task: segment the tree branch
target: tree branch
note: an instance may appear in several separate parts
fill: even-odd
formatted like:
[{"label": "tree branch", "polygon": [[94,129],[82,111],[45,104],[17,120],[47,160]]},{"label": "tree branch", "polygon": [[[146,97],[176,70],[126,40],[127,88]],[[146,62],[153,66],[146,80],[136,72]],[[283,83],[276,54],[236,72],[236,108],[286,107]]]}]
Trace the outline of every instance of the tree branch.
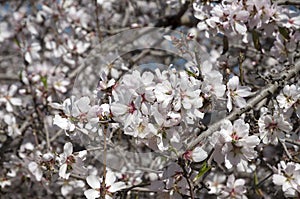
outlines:
[{"label": "tree branch", "polygon": [[300,5],[300,1],[298,0],[280,0],[276,1],[273,1],[273,3],[277,3],[277,5]]},{"label": "tree branch", "polygon": [[182,6],[177,14],[169,16],[166,16],[158,20],[154,26],[157,27],[166,27],[171,26],[173,30],[174,29],[179,26],[181,25],[181,20],[182,16],[183,16],[190,6],[191,2],[190,0],[187,0]]},{"label": "tree branch", "polygon": [[268,85],[260,91],[260,93],[256,96],[251,99],[247,102],[247,106],[243,108],[237,109],[230,114],[225,118],[224,119],[217,122],[210,126],[207,130],[202,133],[196,138],[191,142],[187,145],[187,150],[191,150],[201,141],[215,132],[219,130],[219,127],[223,124],[224,120],[228,120],[232,121],[236,119],[242,114],[250,110],[257,104],[265,98],[273,94],[279,89],[286,84],[286,82],[298,74],[300,70],[300,60],[298,60],[295,65],[295,66],[288,70],[280,76],[279,80],[276,82]]}]

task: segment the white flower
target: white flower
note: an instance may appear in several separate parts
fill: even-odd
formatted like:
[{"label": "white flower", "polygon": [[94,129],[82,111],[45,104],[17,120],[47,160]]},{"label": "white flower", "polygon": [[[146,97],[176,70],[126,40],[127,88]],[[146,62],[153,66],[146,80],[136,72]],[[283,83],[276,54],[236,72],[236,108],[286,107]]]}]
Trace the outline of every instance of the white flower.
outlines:
[{"label": "white flower", "polygon": [[260,136],[264,144],[268,144],[270,143],[276,145],[278,144],[278,138],[282,139],[283,138],[285,137],[285,133],[289,133],[292,129],[292,126],[288,123],[290,122],[285,121],[284,117],[280,114],[268,115],[270,114],[264,114],[266,115],[262,115],[258,121]]},{"label": "white flower", "polygon": [[[279,107],[282,108],[283,108],[284,112],[286,112],[299,100],[300,96],[300,90],[299,86],[298,88],[294,85],[286,85],[283,89],[281,93],[276,98],[279,104]],[[296,106],[295,108],[297,108]]]},{"label": "white flower", "polygon": [[207,181],[208,185],[209,185],[209,189],[210,189],[208,193],[211,194],[219,194],[221,190],[225,189],[224,188],[224,184],[223,184],[225,181],[226,180],[226,176],[222,174],[216,173],[211,174],[213,175],[209,175],[212,176],[212,179]]},{"label": "white flower", "polygon": [[30,172],[34,175],[37,181],[41,181],[43,174],[41,167],[35,162],[31,162],[28,164],[28,168]]},{"label": "white flower", "polygon": [[[99,119],[96,113],[92,108],[90,105],[90,101],[89,97],[81,97],[80,99],[76,100],[75,101],[75,96],[71,96],[71,98],[67,98],[63,103],[62,106],[58,104],[53,104],[51,105],[55,108],[61,109],[65,112],[65,117],[61,117],[60,115],[55,115],[54,119],[53,120],[53,124],[54,124],[65,130],[70,131],[74,131],[76,127],[75,124],[78,125],[78,126],[82,133],[88,134],[88,130],[83,127],[89,128],[87,127],[91,127],[92,129],[92,124],[93,124],[99,121]],[[93,123],[88,125],[88,122],[89,122]],[[87,126],[84,126],[84,124],[87,124]]]},{"label": "white flower", "polygon": [[278,173],[274,174],[272,178],[274,184],[281,186],[285,196],[288,197],[297,197],[300,192],[300,164],[292,162],[286,164],[282,160],[278,166]]},{"label": "white flower", "polygon": [[134,137],[145,138],[146,138],[149,134],[151,138],[152,136],[157,134],[157,130],[155,126],[149,122],[149,121],[148,117],[143,117],[138,120],[137,123],[134,123],[130,126],[124,129],[124,133],[128,135],[130,135]]},{"label": "white flower", "polygon": [[60,115],[55,115],[55,116],[53,120],[53,124],[56,125],[62,129],[69,131],[73,131],[75,130],[75,126],[69,119],[61,117]]},{"label": "white flower", "polygon": [[299,10],[295,10],[289,9],[289,13],[286,14],[284,13],[279,14],[278,19],[279,17],[280,23],[281,25],[287,28],[291,28],[298,29],[300,28],[300,14]]},{"label": "white flower", "polygon": [[57,89],[55,90],[62,92],[60,93],[65,93],[67,91],[67,87],[70,83],[69,80],[63,79],[59,79],[53,82],[53,84],[54,89]]},{"label": "white flower", "polygon": [[212,69],[212,65],[210,62],[206,61],[204,61],[201,70],[204,77],[204,81],[202,85],[202,91],[207,94],[210,95],[214,95],[218,98],[219,98],[223,97],[224,93],[225,93],[226,87],[223,83],[223,77],[221,73],[219,71],[215,70]]},{"label": "white flower", "polygon": [[40,56],[38,52],[42,49],[40,44],[38,42],[34,42],[29,45],[31,46],[27,46],[27,48],[25,54],[25,59],[29,64],[30,62],[30,64],[39,59],[40,59]]},{"label": "white flower", "polygon": [[242,108],[246,106],[247,104],[245,99],[243,98],[246,97],[247,97],[253,94],[251,91],[250,87],[244,86],[240,86],[239,83],[239,78],[236,76],[234,76],[228,81],[227,86],[227,92],[226,92],[228,99],[227,104],[227,108],[229,111],[229,113],[232,109],[232,102],[240,108]]},{"label": "white flower", "polygon": [[[6,109],[8,112],[12,112],[13,110],[13,106],[11,105],[17,106],[21,106],[22,104],[22,100],[20,98],[14,97],[13,97],[18,90],[18,87],[14,84],[10,86],[9,89],[3,88],[4,90],[4,94],[0,94],[0,103],[2,102],[6,104]],[[2,93],[2,88],[1,91]]]},{"label": "white flower", "polygon": [[221,130],[217,132],[213,135],[211,139],[211,143],[215,148],[213,154],[214,160],[219,164],[225,161],[225,165],[229,170],[233,166],[237,166],[242,168],[247,166],[247,161],[255,158],[257,154],[254,149],[256,145],[258,145],[260,141],[258,137],[254,135],[249,136],[249,124],[245,123],[242,119],[237,119],[239,120],[234,121],[233,125],[229,120],[225,120],[221,127]]},{"label": "white flower", "polygon": [[16,118],[14,116],[10,115],[5,115],[4,117],[4,121],[8,126],[8,135],[14,138],[19,135],[21,135],[21,132],[16,121]]},{"label": "white flower", "polygon": [[221,190],[221,194],[220,198],[224,198],[241,199],[247,199],[247,197],[245,194],[247,191],[245,185],[245,180],[243,179],[235,179],[234,175],[233,174],[228,177],[226,185],[222,191]]},{"label": "white flower", "polygon": [[70,174],[71,173],[65,173],[67,172],[68,164],[72,164],[75,163],[75,159],[73,155],[72,156],[73,151],[73,147],[72,143],[69,142],[64,145],[64,151],[60,158],[63,163],[60,167],[59,172],[59,176],[65,179],[68,179]]},{"label": "white flower", "polygon": [[69,116],[76,117],[80,119],[85,119],[86,115],[91,107],[89,104],[90,104],[90,100],[89,97],[82,97],[79,99],[75,101],[75,96],[71,96],[71,98],[66,99],[63,103],[63,109],[66,115],[67,114]]},{"label": "white flower", "polygon": [[105,71],[102,71],[100,74],[100,78],[102,79],[98,82],[98,86],[97,89],[100,90],[106,90],[108,88],[113,87],[111,86],[115,85],[116,81],[115,83],[115,79],[112,79],[108,80],[107,73],[106,75]]},{"label": "white flower", "polygon": [[11,181],[9,179],[5,178],[0,178],[0,186],[2,190],[5,186],[11,186]]},{"label": "white flower", "polygon": [[64,151],[60,156],[60,163],[61,165],[59,171],[59,176],[64,179],[68,179],[71,173],[67,173],[67,171],[77,173],[81,175],[83,175],[85,171],[85,168],[83,167],[82,160],[85,156],[86,151],[82,151],[77,154],[78,155],[73,155],[73,146],[71,142],[67,142],[64,146]]},{"label": "white flower", "polygon": [[84,196],[85,195],[87,199],[92,199],[99,198],[101,193],[101,190],[105,192],[105,198],[108,199],[112,199],[111,194],[125,188],[126,187],[124,182],[114,182],[116,181],[116,177],[114,173],[113,172],[108,170],[106,174],[105,188],[104,189],[106,190],[102,190],[101,186],[102,180],[96,176],[95,175],[91,175],[86,178],[86,180],[88,184],[92,189],[89,189],[84,192]]},{"label": "white flower", "polygon": [[0,24],[0,30],[1,28],[0,35],[0,42],[2,42],[7,39],[14,34],[12,33],[13,31],[9,29],[8,23],[6,21],[2,21]]},{"label": "white flower", "polygon": [[140,108],[141,102],[141,97],[133,97],[132,94],[124,89],[124,90],[119,91],[118,95],[119,99],[117,102],[113,102],[111,105],[111,111],[115,120],[120,122],[124,124],[125,129],[126,128],[132,124],[137,122],[141,116]]},{"label": "white flower", "polygon": [[195,147],[192,151],[186,151],[183,155],[184,158],[195,162],[201,162],[207,158],[208,156],[207,152],[204,150],[202,149],[204,148],[197,146],[199,147]]}]

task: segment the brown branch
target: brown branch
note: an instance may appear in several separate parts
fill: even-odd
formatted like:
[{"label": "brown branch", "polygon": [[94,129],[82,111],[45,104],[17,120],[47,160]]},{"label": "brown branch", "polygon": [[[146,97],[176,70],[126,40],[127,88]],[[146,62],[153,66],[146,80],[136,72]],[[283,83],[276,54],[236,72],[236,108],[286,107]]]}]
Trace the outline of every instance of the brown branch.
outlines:
[{"label": "brown branch", "polygon": [[165,16],[165,17],[159,19],[154,26],[157,27],[166,27],[171,26],[173,30],[174,29],[179,26],[181,25],[181,19],[182,17],[186,12],[190,6],[191,2],[190,0],[187,0],[182,6],[177,14],[169,16]]},{"label": "brown branch", "polygon": [[203,132],[191,142],[187,145],[187,150],[191,150],[200,142],[204,139],[211,135],[215,132],[219,130],[219,127],[223,124],[224,120],[228,120],[232,121],[236,119],[242,114],[250,110],[257,104],[267,97],[271,95],[277,91],[279,89],[286,84],[286,82],[298,74],[300,70],[300,60],[298,60],[295,65],[296,66],[292,67],[281,75],[278,81],[272,84],[267,85],[266,87],[261,90],[259,94],[248,101],[246,107],[239,109],[237,109],[230,114],[225,118],[222,120],[211,125],[207,130]]},{"label": "brown branch", "polygon": [[273,3],[277,3],[277,5],[300,5],[300,1],[298,0],[280,0],[276,1],[273,1]]},{"label": "brown branch", "polygon": [[21,79],[16,75],[12,75],[4,74],[0,74],[0,82],[1,80],[10,81],[18,81]]},{"label": "brown branch", "polygon": [[100,29],[99,14],[99,7],[97,1],[98,0],[96,0],[94,1],[95,5],[96,9],[95,7],[96,11],[96,28],[98,36],[99,41],[101,42],[102,40],[102,33]]},{"label": "brown branch", "polygon": [[291,139],[285,138],[285,142],[291,144],[295,145],[300,146],[300,141],[296,141]]}]

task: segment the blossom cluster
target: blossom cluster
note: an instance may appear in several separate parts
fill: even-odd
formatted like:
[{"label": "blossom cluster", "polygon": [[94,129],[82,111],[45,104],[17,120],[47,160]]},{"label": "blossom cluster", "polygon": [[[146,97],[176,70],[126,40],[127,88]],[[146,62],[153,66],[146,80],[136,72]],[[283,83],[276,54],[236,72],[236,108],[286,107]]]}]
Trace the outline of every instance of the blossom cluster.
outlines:
[{"label": "blossom cluster", "polygon": [[75,1],[69,0],[38,0],[34,1],[8,1],[0,3],[0,191],[3,198],[131,198],[296,198],[300,195],[300,167],[299,162],[300,130],[299,126],[300,110],[299,58],[300,32],[300,4],[294,1],[248,0],[179,0],[156,1],[138,0],[134,1],[120,0]]}]

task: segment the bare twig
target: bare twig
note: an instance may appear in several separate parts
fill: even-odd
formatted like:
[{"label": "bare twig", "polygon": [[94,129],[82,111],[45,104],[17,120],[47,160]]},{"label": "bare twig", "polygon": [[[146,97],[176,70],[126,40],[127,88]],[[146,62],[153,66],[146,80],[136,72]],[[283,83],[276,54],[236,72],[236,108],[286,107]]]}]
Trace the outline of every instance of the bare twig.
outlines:
[{"label": "bare twig", "polygon": [[[106,143],[107,131],[106,126],[103,126],[104,144],[103,159],[103,180],[101,184],[101,186],[103,189],[103,190],[107,189],[106,188],[106,167],[107,169],[106,165],[107,167],[106,163],[107,147]],[[106,193],[104,190],[103,192],[101,192],[101,198],[105,199],[106,197],[105,198]]]},{"label": "bare twig", "polygon": [[11,81],[16,81],[20,80],[18,76],[16,75],[1,74],[0,75],[0,80]]},{"label": "bare twig", "polygon": [[55,135],[51,137],[50,142],[53,142],[57,137],[61,135],[64,130],[62,129],[60,129]]},{"label": "bare twig", "polygon": [[96,27],[99,41],[101,42],[102,40],[102,33],[100,29],[99,18],[99,7],[97,1],[98,0],[93,1],[95,2],[96,16]]},{"label": "bare twig", "polygon": [[300,146],[300,142],[298,141],[293,140],[291,139],[285,138],[285,142],[287,142],[287,143],[295,145]]},{"label": "bare twig", "polygon": [[155,27],[166,27],[171,26],[172,28],[173,29],[181,25],[181,17],[183,16],[190,6],[191,1],[189,0],[187,0],[182,6],[177,14],[169,16],[166,16],[160,19],[159,19],[155,25]]},{"label": "bare twig", "polygon": [[285,144],[285,141],[280,139],[279,140],[279,141],[281,144],[285,152],[289,159],[290,160],[292,160],[292,157],[287,148]]},{"label": "bare twig", "polygon": [[277,5],[300,5],[300,1],[298,0],[280,0],[276,1],[273,1],[273,3],[277,3]]},{"label": "bare twig", "polygon": [[47,122],[45,117],[43,123],[44,121],[44,127],[46,136],[46,140],[48,152],[51,148],[49,136],[49,132]]}]

